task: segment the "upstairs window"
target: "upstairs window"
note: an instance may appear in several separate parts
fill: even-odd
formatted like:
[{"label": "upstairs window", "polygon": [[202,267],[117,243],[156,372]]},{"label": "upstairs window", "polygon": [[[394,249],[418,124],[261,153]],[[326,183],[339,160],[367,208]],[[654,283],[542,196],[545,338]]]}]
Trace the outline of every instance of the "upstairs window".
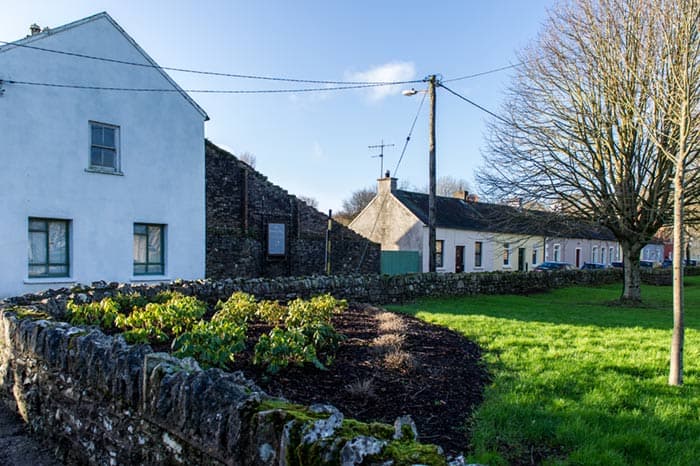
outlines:
[{"label": "upstairs window", "polygon": [[89,168],[92,170],[113,173],[120,173],[120,165],[118,145],[119,129],[117,126],[94,122],[90,122],[91,136],[90,163]]},{"label": "upstairs window", "polygon": [[133,271],[134,275],[164,275],[164,225],[135,223],[133,242],[134,267]]},{"label": "upstairs window", "polygon": [[46,277],[69,277],[69,221],[43,218],[29,218],[28,233],[29,237],[28,252],[28,274],[29,278]]}]

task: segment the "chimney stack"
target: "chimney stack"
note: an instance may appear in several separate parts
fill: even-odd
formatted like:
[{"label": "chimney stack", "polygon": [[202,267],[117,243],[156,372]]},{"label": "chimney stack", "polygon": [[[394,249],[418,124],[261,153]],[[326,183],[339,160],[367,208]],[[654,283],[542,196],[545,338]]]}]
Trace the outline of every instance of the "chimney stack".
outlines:
[{"label": "chimney stack", "polygon": [[33,36],[38,34],[42,31],[41,30],[40,26],[35,23],[34,23],[29,27],[30,31],[30,35]]},{"label": "chimney stack", "polygon": [[378,179],[378,187],[377,192],[378,194],[387,193],[391,193],[397,189],[397,178],[391,178],[389,170],[387,170],[384,178]]}]

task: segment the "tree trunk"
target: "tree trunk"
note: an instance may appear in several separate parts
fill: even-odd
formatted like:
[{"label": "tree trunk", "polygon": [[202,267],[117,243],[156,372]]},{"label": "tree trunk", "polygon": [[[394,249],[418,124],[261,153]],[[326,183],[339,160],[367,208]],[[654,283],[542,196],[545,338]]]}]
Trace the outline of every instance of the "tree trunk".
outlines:
[{"label": "tree trunk", "polygon": [[[676,171],[674,177],[674,207],[673,230],[673,330],[671,347],[669,381],[669,385],[676,386],[682,385],[683,381],[684,314],[683,263],[683,234],[684,186],[685,160],[679,156],[676,165]],[[684,140],[682,138],[679,154],[683,154],[685,149]],[[683,136],[683,130],[680,135]]]},{"label": "tree trunk", "polygon": [[623,284],[623,292],[620,300],[624,303],[637,303],[641,302],[641,281],[640,268],[639,264],[640,260],[639,256],[643,245],[636,243],[631,243],[622,242],[623,260],[624,269],[623,270],[624,277]]}]

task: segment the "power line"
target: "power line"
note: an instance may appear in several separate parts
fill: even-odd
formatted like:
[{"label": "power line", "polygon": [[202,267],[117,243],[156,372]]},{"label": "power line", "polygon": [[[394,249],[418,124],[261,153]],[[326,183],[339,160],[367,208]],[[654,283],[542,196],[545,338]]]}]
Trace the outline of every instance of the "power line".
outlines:
[{"label": "power line", "polygon": [[341,86],[287,89],[236,90],[192,89],[183,89],[183,90],[172,88],[167,89],[159,88],[139,88],[109,87],[85,85],[67,84],[36,82],[11,80],[3,80],[3,83],[33,86],[87,90],[97,90],[127,92],[177,92],[219,94],[269,94],[292,93],[313,92],[334,91],[354,89],[359,89],[398,85],[403,83],[369,84],[364,84]]},{"label": "power line", "polygon": [[514,64],[493,69],[473,74],[463,76],[445,80],[440,81],[442,82],[451,82],[463,80],[470,79],[498,72],[522,66],[526,62],[521,62]]},{"label": "power line", "polygon": [[494,117],[507,124],[510,125],[511,123],[502,117],[496,114],[482,106],[467,98],[461,95],[440,83],[439,82],[439,86],[452,94],[472,105]]},{"label": "power line", "polygon": [[423,97],[420,102],[418,110],[414,118],[407,136],[399,159],[394,170],[394,176],[395,178],[397,173],[401,162],[403,158],[407,148],[407,146],[411,138],[412,133],[414,130],[416,123],[421,111],[422,107],[427,95],[427,92],[424,92]]},{"label": "power line", "polygon": [[342,81],[303,79],[257,75],[253,75],[208,71],[174,67],[164,67],[148,63],[141,63],[77,53],[45,48],[36,46],[0,41],[0,44],[8,45],[68,56],[132,66],[203,75],[246,79],[301,83],[313,84],[346,85],[400,85],[419,83],[424,80],[388,81],[390,82],[370,81]]}]

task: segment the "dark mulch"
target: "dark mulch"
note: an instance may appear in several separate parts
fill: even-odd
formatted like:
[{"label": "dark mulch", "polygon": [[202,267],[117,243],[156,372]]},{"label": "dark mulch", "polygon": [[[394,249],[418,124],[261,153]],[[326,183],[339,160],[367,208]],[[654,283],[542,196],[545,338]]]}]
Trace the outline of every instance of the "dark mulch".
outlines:
[{"label": "dark mulch", "polygon": [[[488,380],[488,375],[481,361],[481,350],[477,345],[451,330],[426,323],[410,316],[396,315],[405,326],[399,332],[380,328],[377,315],[386,311],[365,305],[353,305],[344,313],[334,318],[334,327],[347,337],[337,350],[333,364],[325,372],[311,366],[287,368],[273,376],[252,365],[248,350],[240,356],[232,369],[242,371],[270,394],[303,404],[318,403],[330,403],[338,408],[348,417],[367,422],[374,421],[393,423],[398,416],[410,414],[416,423],[421,441],[439,445],[449,453],[460,453],[466,450],[470,434],[468,429],[470,414],[482,400],[483,389]],[[388,333],[398,333],[406,335],[402,350],[409,353],[412,365],[385,363],[385,355],[372,343],[375,338]],[[254,345],[254,334],[259,332],[252,331],[248,344],[251,350]]]}]

